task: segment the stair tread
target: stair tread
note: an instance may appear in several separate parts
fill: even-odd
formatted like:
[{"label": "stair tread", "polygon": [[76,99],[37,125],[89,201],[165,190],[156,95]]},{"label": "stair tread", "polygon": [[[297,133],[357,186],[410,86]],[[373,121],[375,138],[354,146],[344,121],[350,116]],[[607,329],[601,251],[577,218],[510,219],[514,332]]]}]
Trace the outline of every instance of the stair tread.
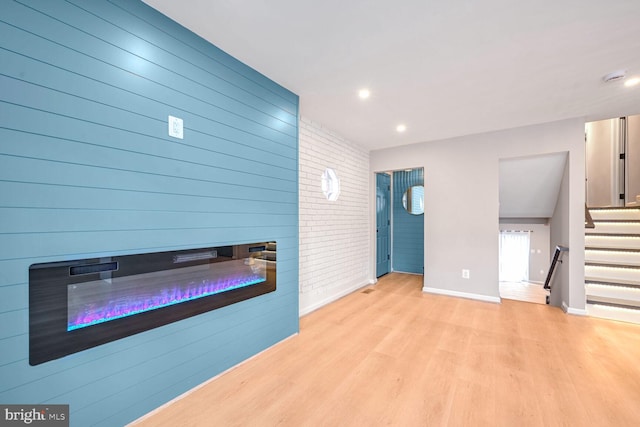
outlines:
[{"label": "stair tread", "polygon": [[617,252],[638,253],[640,253],[640,249],[630,248],[624,248],[602,247],[585,247],[585,250],[591,251],[608,252],[606,251]]},{"label": "stair tread", "polygon": [[624,211],[637,209],[635,210],[640,210],[640,206],[618,206],[616,207],[589,207],[586,209],[591,210],[597,210],[595,211],[604,210],[622,210]]},{"label": "stair tread", "polygon": [[607,262],[601,262],[586,261],[585,266],[607,267],[620,268],[620,267],[624,268],[633,269],[640,269],[640,265],[626,264],[622,264]]},{"label": "stair tread", "polygon": [[595,233],[589,232],[588,231],[584,234],[587,236],[596,236],[617,237],[636,237],[640,238],[640,233],[601,233],[593,232]]},{"label": "stair tread", "polygon": [[605,305],[614,307],[625,308],[635,310],[640,310],[640,302],[634,303],[636,302],[625,300],[619,300],[614,298],[596,297],[588,296],[586,303],[589,304]]},{"label": "stair tread", "polygon": [[614,278],[601,277],[591,276],[585,276],[585,282],[605,282],[609,284],[623,286],[628,285],[635,286],[640,285],[640,281],[629,280]]},{"label": "stair tread", "polygon": [[608,261],[588,259],[588,257],[585,261],[585,267],[589,267],[612,268],[620,269],[639,270],[640,268],[640,262],[628,262],[630,261],[623,262],[619,262],[607,260]]},{"label": "stair tread", "polygon": [[585,281],[585,290],[588,295],[596,295],[609,296],[615,298],[629,299],[635,301],[640,301],[640,283],[631,284],[611,283],[597,283],[594,281]]},{"label": "stair tread", "polygon": [[640,310],[631,308],[618,308],[601,304],[586,304],[587,313],[591,317],[626,322],[636,324],[640,323]]},{"label": "stair tread", "polygon": [[[585,260],[585,266],[591,265],[596,267],[600,266],[605,267],[609,266],[613,268],[615,267],[622,268],[628,267],[631,268],[640,268],[640,259],[638,259],[640,254],[633,254],[633,259],[607,259],[613,257],[607,257],[609,258],[603,256],[599,257],[594,253],[586,253]],[[618,257],[622,257],[621,253]]]},{"label": "stair tread", "polygon": [[640,220],[636,219],[595,219],[591,222],[598,223],[628,223],[639,224]]},{"label": "stair tread", "polygon": [[[636,279],[640,270],[640,246],[636,239],[640,239],[640,233],[638,233],[640,206],[630,207],[612,207],[588,208],[595,211],[593,221],[595,228],[585,229],[585,286],[587,309],[587,313],[592,316],[640,323],[640,299],[638,293],[640,289],[640,278]],[[611,211],[610,215],[606,213],[597,211]]]}]

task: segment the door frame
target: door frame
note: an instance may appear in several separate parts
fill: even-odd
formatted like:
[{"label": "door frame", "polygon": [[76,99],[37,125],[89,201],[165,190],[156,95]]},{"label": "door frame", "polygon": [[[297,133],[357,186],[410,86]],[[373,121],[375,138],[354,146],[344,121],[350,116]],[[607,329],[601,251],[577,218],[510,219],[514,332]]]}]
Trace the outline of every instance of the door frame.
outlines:
[{"label": "door frame", "polygon": [[[391,272],[391,245],[392,240],[391,217],[392,213],[391,204],[392,200],[391,189],[391,175],[384,172],[376,173],[376,214],[376,267],[375,271],[376,279]],[[385,238],[387,243],[385,247],[380,247],[381,237]],[[384,229],[385,236],[380,236],[380,229]],[[380,221],[386,221],[386,224],[381,224]],[[381,183],[381,177],[385,182]],[[386,215],[380,215],[382,211]],[[386,256],[386,260],[382,259]]]}]

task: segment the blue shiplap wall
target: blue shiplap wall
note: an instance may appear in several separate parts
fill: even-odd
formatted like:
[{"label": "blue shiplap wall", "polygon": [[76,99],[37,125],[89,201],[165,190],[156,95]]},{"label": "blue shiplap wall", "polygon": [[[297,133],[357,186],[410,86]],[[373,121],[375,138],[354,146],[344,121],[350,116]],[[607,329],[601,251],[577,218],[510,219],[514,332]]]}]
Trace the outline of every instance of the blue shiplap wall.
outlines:
[{"label": "blue shiplap wall", "polygon": [[394,271],[423,274],[424,270],[424,215],[411,215],[404,208],[402,204],[402,196],[409,187],[416,185],[424,185],[424,175],[423,168],[406,171],[394,171],[393,176],[393,234],[392,257]]},{"label": "blue shiplap wall", "polygon": [[[123,425],[298,330],[298,97],[137,0],[3,0],[0,16],[0,403],[69,403],[72,426]],[[278,241],[278,291],[34,367],[28,365],[28,267],[33,263],[259,241]],[[167,115],[184,118],[184,140],[167,136]]]}]

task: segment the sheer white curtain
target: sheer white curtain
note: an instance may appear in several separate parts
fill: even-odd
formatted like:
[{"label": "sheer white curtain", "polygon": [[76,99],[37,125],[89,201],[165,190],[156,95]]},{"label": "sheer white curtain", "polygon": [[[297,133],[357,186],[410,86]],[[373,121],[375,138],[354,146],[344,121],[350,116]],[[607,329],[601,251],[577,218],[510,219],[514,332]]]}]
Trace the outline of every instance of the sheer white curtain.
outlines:
[{"label": "sheer white curtain", "polygon": [[500,231],[499,256],[499,281],[525,281],[529,279],[529,262],[530,240],[530,233],[526,231]]}]

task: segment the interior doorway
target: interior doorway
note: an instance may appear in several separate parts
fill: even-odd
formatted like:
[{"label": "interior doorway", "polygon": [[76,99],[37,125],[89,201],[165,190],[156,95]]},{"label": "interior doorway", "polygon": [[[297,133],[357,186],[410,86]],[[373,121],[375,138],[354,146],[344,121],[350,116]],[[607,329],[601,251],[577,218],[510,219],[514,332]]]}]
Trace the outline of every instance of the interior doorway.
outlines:
[{"label": "interior doorway", "polygon": [[548,291],[543,288],[550,264],[552,247],[562,242],[555,241],[551,243],[551,226],[555,225],[554,239],[558,240],[561,234],[558,230],[564,225],[564,205],[567,201],[568,193],[562,191],[564,179],[567,175],[568,161],[568,151],[499,159],[499,228],[497,237],[499,241],[498,267],[499,273],[499,293],[501,298],[545,304]]},{"label": "interior doorway", "polygon": [[376,277],[380,277],[391,272],[391,180],[391,176],[386,173],[377,173],[376,176]]},{"label": "interior doorway", "polygon": [[424,188],[424,168],[414,168],[401,170],[376,173],[376,278],[391,272],[399,272],[424,275],[424,213],[425,209]]},{"label": "interior doorway", "polygon": [[501,298],[541,304],[545,304],[548,291],[544,290],[542,277],[546,270],[548,257],[549,227],[545,224],[524,224],[520,225],[514,224],[501,224],[499,238],[499,289]]},{"label": "interior doorway", "polygon": [[586,202],[588,207],[613,207],[636,206],[640,205],[640,149],[640,115],[634,115],[586,123],[585,128],[585,161],[586,177],[585,186]]},{"label": "interior doorway", "polygon": [[424,196],[424,168],[412,168],[393,172],[392,177],[392,271],[416,274],[424,274],[424,213],[425,209]]}]

